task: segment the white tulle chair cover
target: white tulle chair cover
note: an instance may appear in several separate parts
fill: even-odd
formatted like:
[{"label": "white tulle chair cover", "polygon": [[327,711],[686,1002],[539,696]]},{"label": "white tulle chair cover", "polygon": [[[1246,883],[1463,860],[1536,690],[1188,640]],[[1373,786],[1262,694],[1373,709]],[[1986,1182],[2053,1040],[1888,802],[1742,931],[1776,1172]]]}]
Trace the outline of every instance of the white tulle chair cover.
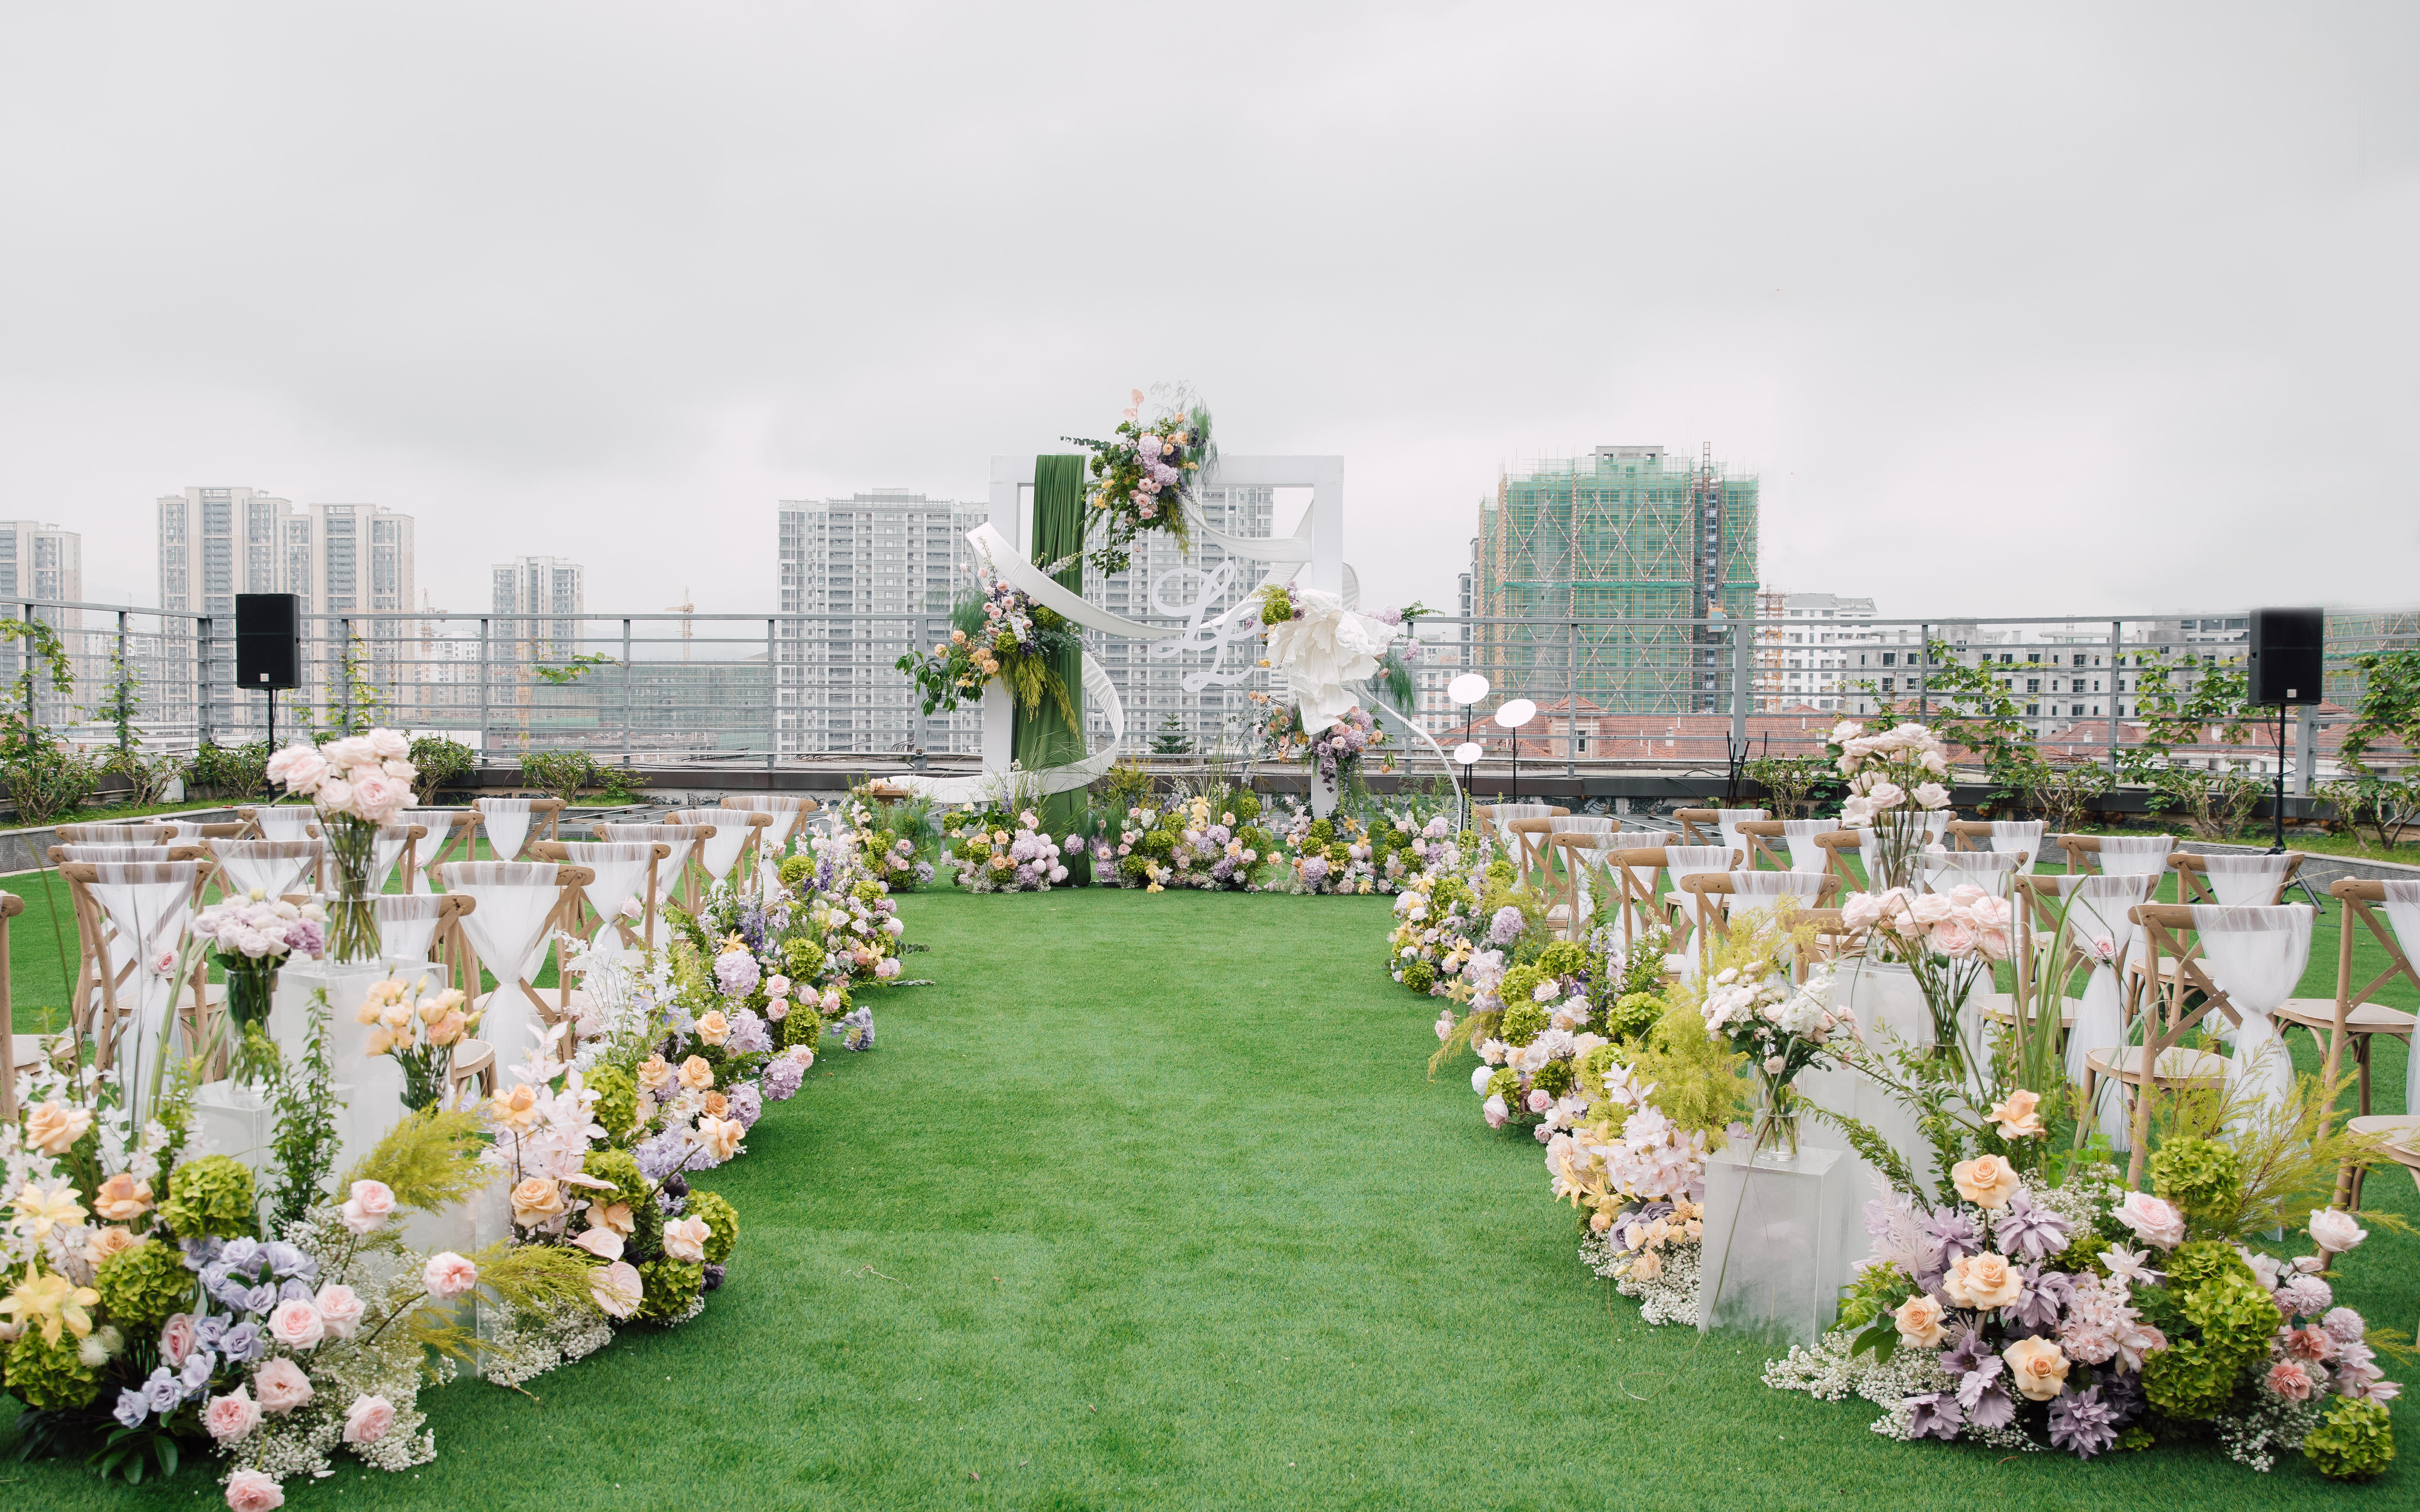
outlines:
[{"label": "white tulle chair cover", "polygon": [[1493,805],[1477,805],[1473,812],[1487,819],[1494,829],[1500,831],[1504,825],[1515,820],[1546,818],[1551,817],[1552,805],[1538,803],[1500,803]]},{"label": "white tulle chair cover", "polygon": [[1792,899],[1803,908],[1812,908],[1821,892],[1825,872],[1795,870],[1765,872],[1741,870],[1731,872],[1732,893],[1724,896],[1723,905],[1727,914],[1735,917],[1746,911],[1775,912],[1783,898]]},{"label": "white tulle chair cover", "polygon": [[161,824],[170,831],[170,842],[175,843],[200,839],[202,825],[199,822],[183,820],[161,820]]},{"label": "white tulle chair cover", "polygon": [[124,843],[71,843],[59,847],[63,860],[68,863],[89,862],[166,862],[170,860],[171,846]]},{"label": "white tulle chair cover", "polygon": [[427,867],[435,861],[452,835],[455,816],[477,810],[464,808],[416,808],[411,810],[410,823],[423,825],[427,832],[415,857],[415,864],[404,883],[405,890],[417,895],[434,895],[427,874]]},{"label": "white tulle chair cover", "polygon": [[373,895],[382,894],[411,839],[409,831],[415,820],[408,824],[381,825],[374,836],[368,890]]},{"label": "white tulle chair cover", "polygon": [[178,826],[175,822],[158,821],[140,824],[96,824],[57,825],[55,831],[61,843],[143,844],[162,844],[174,842]]},{"label": "white tulle chair cover", "polygon": [[372,902],[380,934],[381,958],[400,962],[426,962],[429,957],[444,900],[441,896],[399,893],[377,896]]},{"label": "white tulle chair cover", "polygon": [[2174,836],[2156,835],[2152,836],[2109,836],[2102,838],[2100,851],[2102,871],[2113,874],[2159,874],[2165,870],[2167,857],[2175,849],[2176,840]]},{"label": "white tulle chair cover", "polygon": [[[480,812],[494,861],[510,862],[518,858],[531,827],[533,810],[532,800],[524,798],[479,798],[473,805]],[[499,1049],[499,1065],[504,1062]]]},{"label": "white tulle chair cover", "polygon": [[[2193,905],[2194,925],[2211,978],[2235,1010],[2239,1020],[2230,1029],[2221,1014],[2214,1027],[2226,1032],[2234,1051],[2229,1075],[2246,1086],[2265,1111],[2283,1103],[2292,1086],[2292,1061],[2270,1016],[2291,996],[2308,964],[2315,910],[2306,904],[2263,904]],[[2255,1121],[2247,1115],[2235,1121],[2239,1129]]]},{"label": "white tulle chair cover", "polygon": [[574,864],[593,869],[596,879],[582,888],[589,903],[602,918],[595,939],[601,942],[613,934],[614,920],[626,903],[636,900],[644,905],[647,884],[646,872],[654,853],[652,841],[565,841],[565,849]]},{"label": "white tulle chair cover", "polygon": [[701,843],[697,825],[676,823],[661,824],[632,824],[600,823],[595,826],[599,839],[610,841],[660,843],[669,846],[669,856],[659,866],[658,903],[670,901],[691,851]]},{"label": "white tulle chair cover", "polygon": [[2024,852],[2028,858],[2023,870],[2029,874],[2038,868],[2047,824],[2040,821],[1991,821],[1992,831],[1990,841],[1992,851],[1998,853]]},{"label": "white tulle chair cover", "polygon": [[1783,838],[1790,855],[1792,870],[1803,872],[1826,870],[1828,866],[1827,851],[1816,841],[1816,836],[1836,831],[1841,826],[1837,819],[1783,820]]},{"label": "white tulle chair cover", "polygon": [[714,826],[717,834],[699,841],[698,859],[712,881],[720,883],[729,874],[745,849],[752,829],[746,821],[746,810],[713,809],[675,810],[666,816],[670,824]]},{"label": "white tulle chair cover", "polygon": [[175,986],[173,977],[154,969],[161,957],[177,951],[194,911],[194,896],[202,863],[191,861],[97,863],[89,893],[116,933],[119,946],[109,970],[130,957],[134,968],[129,980],[135,1001],[121,1007],[113,1046],[114,1067],[136,1128],[147,1118],[151,1073],[162,1053],[167,1011]]},{"label": "white tulle chair cover", "polygon": [[[1665,868],[1673,887],[1670,897],[1676,902],[1683,917],[1694,924],[1703,923],[1705,896],[1688,891],[1681,886],[1690,876],[1735,872],[1734,854],[1728,846],[1672,846],[1665,850]],[[1694,960],[1694,952],[1683,952],[1689,959]]]},{"label": "white tulle chair cover", "polygon": [[299,840],[213,840],[206,842],[220,868],[225,892],[242,894],[256,890],[271,901],[289,893],[317,892],[325,846],[323,841]]},{"label": "white tulle chair cover", "polygon": [[2270,905],[2292,859],[2286,855],[2247,855],[2215,854],[2201,856],[2208,883],[2222,905]]},{"label": "white tulle chair cover", "polygon": [[[2086,1057],[2093,1052],[2116,1051],[2127,1038],[2120,973],[2141,932],[2131,917],[2132,908],[2149,900],[2158,878],[2153,873],[2053,874],[2046,879],[2065,903],[2070,937],[2094,963],[2066,1045],[2066,1066],[2071,1081],[2081,1087],[2086,1075]],[[2131,1149],[2125,1105],[2119,1085],[2113,1079],[2102,1082],[2097,1103],[2102,1126],[2116,1149]]]},{"label": "white tulle chair cover", "polygon": [[1739,851],[1744,858],[1750,854],[1746,838],[1740,833],[1738,826],[1741,823],[1763,821],[1769,817],[1768,811],[1761,809],[1716,809],[1717,826],[1725,845]]},{"label": "white tulle chair cover", "polygon": [[1917,876],[1925,891],[1947,892],[1962,885],[1973,885],[1992,896],[2009,899],[2014,878],[2025,865],[2028,857],[2018,853],[1948,851],[1923,855],[1917,860]]},{"label": "white tulle chair cover", "polygon": [[[2386,914],[2390,928],[2407,959],[2420,955],[2420,881],[2392,880],[2383,883],[2384,896],[2381,910]],[[2406,1110],[2420,1111],[2420,1043],[2407,1058]]]},{"label": "white tulle chair cover", "polygon": [[[1575,930],[1596,912],[1600,891],[1608,896],[1618,895],[1620,885],[1610,875],[1610,856],[1620,851],[1657,846],[1664,838],[1661,833],[1590,829],[1584,832],[1586,842],[1575,848],[1566,848],[1567,862],[1575,867],[1579,913],[1573,922]],[[1622,948],[1626,949],[1631,935],[1627,914],[1614,926]],[[1641,877],[1642,887],[1652,878]]]},{"label": "white tulle chair cover", "polygon": [[[485,861],[447,863],[439,876],[448,892],[467,894],[474,900],[473,911],[463,917],[463,928],[483,965],[499,980],[479,1035],[494,1047],[500,1064],[518,1062],[535,1040],[532,1030],[532,1004],[514,982],[534,976],[547,943],[545,923],[559,900],[556,864]],[[464,983],[466,993],[476,984]]]},{"label": "white tulle chair cover", "polygon": [[306,805],[278,805],[255,808],[255,822],[264,841],[301,841],[308,840],[308,829],[318,822],[316,808]]}]

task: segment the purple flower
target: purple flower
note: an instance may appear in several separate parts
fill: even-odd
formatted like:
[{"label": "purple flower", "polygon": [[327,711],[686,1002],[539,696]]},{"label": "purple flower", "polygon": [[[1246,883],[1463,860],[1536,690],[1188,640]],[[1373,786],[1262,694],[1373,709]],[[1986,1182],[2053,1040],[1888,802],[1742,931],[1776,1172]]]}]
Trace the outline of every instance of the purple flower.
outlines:
[{"label": "purple flower", "polygon": [[744,1008],[735,1011],[729,1018],[729,1031],[725,1045],[726,1051],[734,1055],[768,1054],[772,1048],[769,1030],[765,1020],[752,1011]]},{"label": "purple flower", "polygon": [[305,918],[287,921],[286,933],[289,948],[293,952],[317,956],[324,953],[326,942],[324,933],[318,921]]},{"label": "purple flower", "polygon": [[769,1101],[778,1102],[785,1101],[796,1094],[802,1084],[805,1069],[799,1062],[785,1056],[776,1058],[767,1066],[762,1075],[763,1095]]},{"label": "purple flower", "polygon": [[1935,1437],[1946,1441],[1955,1439],[1964,1424],[1963,1412],[1953,1395],[1947,1393],[1928,1393],[1910,1397],[1905,1404],[1908,1410],[1910,1429],[1916,1437]]},{"label": "purple flower", "polygon": [[1489,944],[1507,947],[1519,939],[1527,924],[1519,908],[1509,904],[1500,908],[1492,918],[1488,934]]},{"label": "purple flower", "polygon": [[1315,887],[1323,883],[1329,872],[1329,864],[1324,856],[1314,856],[1306,859],[1303,873],[1305,881]]},{"label": "purple flower", "polygon": [[688,1158],[687,1141],[678,1131],[666,1131],[642,1142],[632,1149],[632,1154],[642,1172],[649,1180],[660,1182],[682,1165]]},{"label": "purple flower", "polygon": [[718,981],[725,996],[745,997],[754,990],[761,979],[760,967],[752,953],[738,950],[728,950],[717,956],[714,966]]},{"label": "purple flower", "polygon": [[2364,1340],[2366,1326],[2360,1315],[2351,1308],[2339,1306],[2329,1310],[2320,1321],[2328,1334],[2340,1344],[2357,1344]]},{"label": "purple flower", "polygon": [[[2015,1400],[2005,1385],[1996,1382],[1977,1391],[1971,1403],[1966,1404],[1967,1420],[1971,1426],[1980,1428],[2004,1428],[2013,1421],[2015,1414]],[[1965,1395],[1962,1389],[1962,1401]]]},{"label": "purple flower", "polygon": [[[163,1414],[172,1412],[182,1400],[188,1389],[186,1383],[163,1365],[156,1368],[138,1394],[151,1412]],[[124,1422],[124,1402],[122,1396],[118,1412],[119,1421]]]},{"label": "purple flower", "polygon": [[2009,1310],[2019,1323],[2027,1328],[2046,1332],[2056,1324],[2072,1292],[2072,1285],[2068,1273],[2045,1270],[2040,1264],[2028,1264],[2020,1269],[2025,1286],[2016,1304]]},{"label": "purple flower", "polygon": [[752,1083],[742,1083],[730,1092],[727,1099],[727,1115],[741,1123],[744,1129],[751,1127],[761,1118],[763,1111],[763,1095],[758,1086]]},{"label": "purple flower", "polygon": [[[145,1392],[129,1388],[121,1390],[113,1416],[122,1427],[132,1429],[140,1426],[150,1411]],[[164,1375],[164,1369],[157,1374]]]},{"label": "purple flower", "polygon": [[2000,1370],[2003,1363],[1978,1329],[1968,1329],[1957,1343],[1941,1356],[1941,1367],[1953,1378],[1981,1373],[1987,1381]]},{"label": "purple flower", "polygon": [[2329,1284],[2319,1276],[2299,1274],[2292,1277],[2279,1289],[2278,1296],[2281,1305],[2295,1316],[2317,1317],[2327,1312],[2333,1305],[2333,1291]]},{"label": "purple flower", "polygon": [[844,1047],[853,1053],[873,1048],[875,1041],[875,1030],[870,1008],[860,1007],[840,1019],[836,1025],[844,1030]]},{"label": "purple flower", "polygon": [[2014,1194],[1993,1222],[1993,1230],[2003,1254],[2013,1256],[2021,1251],[2027,1258],[2038,1260],[2065,1250],[2069,1242],[2070,1222],[2056,1213],[2034,1208],[2025,1193]]},{"label": "purple flower", "polygon": [[[227,1330],[221,1346],[222,1350],[228,1359],[245,1363],[253,1361],[265,1352],[265,1344],[256,1324],[247,1321],[235,1325]],[[273,1298],[270,1304],[256,1310],[265,1312],[275,1304]]]},{"label": "purple flower", "polygon": [[2115,1445],[2118,1434],[2117,1413],[2102,1400],[2101,1388],[2097,1385],[2079,1393],[2065,1394],[2052,1401],[2049,1412],[2050,1438],[2054,1446],[2073,1452],[2084,1460]]},{"label": "purple flower", "polygon": [[1965,1214],[1955,1210],[1938,1210],[1925,1220],[1925,1231],[1928,1238],[1940,1246],[1940,1261],[1945,1267],[1965,1257],[1982,1253],[1986,1247],[1981,1235],[1973,1220]]}]

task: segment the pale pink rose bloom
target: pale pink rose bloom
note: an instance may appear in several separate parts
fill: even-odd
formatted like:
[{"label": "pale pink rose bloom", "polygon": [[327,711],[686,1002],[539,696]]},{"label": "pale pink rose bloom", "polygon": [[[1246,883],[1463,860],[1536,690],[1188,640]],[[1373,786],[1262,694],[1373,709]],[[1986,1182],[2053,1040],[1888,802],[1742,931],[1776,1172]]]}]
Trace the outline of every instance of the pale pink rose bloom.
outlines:
[{"label": "pale pink rose bloom", "polygon": [[351,1338],[358,1326],[365,1308],[352,1288],[345,1285],[333,1283],[320,1288],[316,1298],[316,1304],[328,1336],[340,1340]]},{"label": "pale pink rose bloom", "polygon": [[471,1292],[477,1285],[477,1269],[472,1261],[454,1252],[441,1251],[429,1257],[424,1268],[424,1287],[430,1295],[442,1299],[449,1299]]},{"label": "pale pink rose bloom", "polygon": [[2309,1400],[2315,1389],[2310,1370],[2299,1361],[2288,1360],[2273,1365],[2267,1373],[2266,1383],[2273,1393],[2288,1400],[2299,1402]]},{"label": "pale pink rose bloom", "polygon": [[394,1194],[384,1183],[374,1180],[359,1180],[351,1183],[348,1199],[342,1206],[341,1212],[347,1228],[356,1234],[366,1234],[380,1227],[391,1215],[395,1207]]},{"label": "pale pink rose bloom", "polygon": [[381,773],[372,773],[352,784],[352,810],[365,820],[382,824],[388,822],[408,804],[411,795],[409,788]]},{"label": "pale pink rose bloom", "polygon": [[313,1301],[296,1298],[281,1302],[271,1313],[268,1326],[270,1334],[283,1347],[297,1350],[315,1348],[325,1336],[325,1326]]},{"label": "pale pink rose bloom", "polygon": [[1909,912],[1916,923],[1928,927],[1944,923],[1951,918],[1954,906],[1949,899],[1938,894],[1926,894],[1915,899],[1909,906]]},{"label": "pale pink rose bloom", "polygon": [[381,1396],[358,1396],[348,1411],[342,1436],[345,1443],[359,1444],[374,1443],[384,1436],[393,1423],[395,1412],[390,1402]]},{"label": "pale pink rose bloom", "polygon": [[191,1314],[179,1312],[169,1317],[163,1325],[160,1345],[162,1355],[170,1365],[180,1368],[197,1342],[196,1326]]},{"label": "pale pink rose bloom", "polygon": [[1971,910],[1978,926],[1989,930],[2007,930],[2012,921],[2012,909],[2007,900],[1986,894],[1971,903]]},{"label": "pale pink rose bloom", "polygon": [[2113,1215],[2140,1238],[2164,1251],[2173,1249],[2184,1240],[2186,1227],[2183,1215],[2170,1203],[2146,1193],[2132,1191]]},{"label": "pale pink rose bloom", "polygon": [[1887,781],[1878,781],[1864,795],[1874,810],[1887,810],[1900,805],[1907,799],[1907,793],[1898,785]]},{"label": "pale pink rose bloom", "polygon": [[256,1470],[240,1469],[230,1475],[225,1488],[225,1502],[231,1512],[272,1512],[286,1504],[279,1481]]},{"label": "pale pink rose bloom", "polygon": [[1491,1128],[1500,1128],[1509,1118],[1509,1110],[1501,1095],[1495,1095],[1488,1098],[1482,1107],[1483,1118]]},{"label": "pale pink rose bloom", "polygon": [[1528,1110],[1533,1113],[1544,1113],[1553,1103],[1552,1095],[1542,1088],[1533,1088],[1528,1095],[1527,1103]]},{"label": "pale pink rose bloom", "polygon": [[349,782],[340,778],[331,778],[322,781],[313,795],[320,808],[334,813],[351,813],[353,801],[353,788]]},{"label": "pale pink rose bloom", "polygon": [[1982,888],[1971,883],[1962,883],[1948,889],[1947,895],[1953,905],[1961,910],[1973,910],[1977,904],[1988,897]]},{"label": "pale pink rose bloom", "polygon": [[235,1392],[210,1399],[204,1414],[204,1426],[217,1443],[224,1444],[231,1443],[250,1434],[260,1423],[260,1410],[248,1394],[240,1386]]},{"label": "pale pink rose bloom", "polygon": [[1883,901],[1872,893],[1859,892],[1849,895],[1842,906],[1842,920],[1844,928],[1853,931],[1868,930],[1880,921],[1884,912]]},{"label": "pale pink rose bloom", "polygon": [[702,1218],[690,1217],[665,1223],[663,1233],[663,1245],[666,1255],[674,1259],[687,1263],[697,1263],[703,1261],[703,1249],[710,1232],[709,1227]]},{"label": "pale pink rose bloom", "polygon": [[1860,828],[1869,825],[1875,809],[1870,800],[1863,796],[1851,796],[1843,801],[1841,822],[1845,828]]},{"label": "pale pink rose bloom", "polygon": [[620,1259],[625,1246],[621,1237],[609,1228],[589,1227],[572,1239],[573,1243],[602,1259],[610,1261]]},{"label": "pale pink rose bloom", "polygon": [[2005,930],[1988,929],[1979,932],[1977,937],[1981,951],[1990,961],[2004,962],[2010,958],[2012,948],[2010,935]]},{"label": "pale pink rose bloom", "polygon": [[319,753],[309,746],[298,745],[283,748],[271,756],[267,764],[266,774],[271,780],[297,793],[310,793],[327,773],[327,764]]},{"label": "pale pink rose bloom", "polygon": [[2367,1236],[2350,1213],[2333,1208],[2314,1209],[2308,1219],[2308,1231],[2318,1248],[2332,1254],[2344,1253],[2359,1245]]},{"label": "pale pink rose bloom", "polygon": [[372,755],[380,762],[408,760],[410,750],[409,742],[402,733],[387,728],[371,730],[365,738]]},{"label": "pale pink rose bloom", "polygon": [[312,1400],[315,1390],[304,1372],[290,1359],[277,1356],[263,1364],[255,1373],[253,1384],[257,1391],[260,1409],[268,1412],[283,1414]]},{"label": "pale pink rose bloom", "polygon": [[1929,810],[1940,810],[1948,807],[1951,801],[1950,793],[1938,782],[1925,782],[1917,786],[1914,791],[1913,796],[1919,807]]},{"label": "pale pink rose bloom", "polygon": [[349,736],[329,743],[320,748],[320,755],[333,767],[345,769],[375,764],[379,758],[375,757],[367,741],[360,736]]},{"label": "pale pink rose bloom", "polygon": [[594,1269],[591,1273],[591,1295],[600,1310],[616,1319],[628,1319],[636,1309],[643,1296],[643,1283],[637,1270],[627,1262],[617,1260],[610,1264]]},{"label": "pale pink rose bloom", "polygon": [[1978,944],[1977,935],[1962,924],[1952,921],[1944,924],[1933,931],[1930,938],[1930,944],[1936,952],[1954,959],[1963,958],[1973,953]]}]

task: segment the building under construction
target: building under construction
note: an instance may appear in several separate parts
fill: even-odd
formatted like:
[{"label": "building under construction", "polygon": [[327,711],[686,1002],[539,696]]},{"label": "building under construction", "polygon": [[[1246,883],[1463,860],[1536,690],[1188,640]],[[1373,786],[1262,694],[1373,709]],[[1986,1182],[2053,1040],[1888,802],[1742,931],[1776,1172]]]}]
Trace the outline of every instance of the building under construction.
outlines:
[{"label": "building under construction", "polygon": [[[1755,612],[1758,583],[1758,479],[1721,471],[1706,449],[1695,465],[1653,446],[1599,446],[1588,457],[1535,463],[1524,474],[1503,473],[1494,499],[1482,502],[1472,566],[1476,615],[1512,623],[1477,625],[1473,660],[1505,696],[1528,696],[1544,704],[1572,692],[1611,713],[1681,713],[1728,709],[1732,669],[1729,636],[1715,619],[1745,620]],[[1574,624],[1589,619],[1637,622],[1615,625]]]}]

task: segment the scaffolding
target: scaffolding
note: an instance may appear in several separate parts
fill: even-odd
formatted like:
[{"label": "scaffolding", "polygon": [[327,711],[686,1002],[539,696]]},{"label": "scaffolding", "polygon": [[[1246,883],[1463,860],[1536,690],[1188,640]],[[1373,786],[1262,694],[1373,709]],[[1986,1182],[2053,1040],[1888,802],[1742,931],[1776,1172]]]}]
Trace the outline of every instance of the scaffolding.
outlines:
[{"label": "scaffolding", "polygon": [[[1706,712],[1715,709],[1729,685],[1730,627],[1754,619],[1758,554],[1758,479],[1718,468],[1708,444],[1694,465],[1658,446],[1600,446],[1589,457],[1538,462],[1500,475],[1495,498],[1482,503],[1474,565],[1477,617],[1505,622],[1482,626],[1480,660],[1534,676],[1575,682],[1577,694],[1614,713]],[[1588,621],[1699,622],[1697,625],[1591,624]]]}]

